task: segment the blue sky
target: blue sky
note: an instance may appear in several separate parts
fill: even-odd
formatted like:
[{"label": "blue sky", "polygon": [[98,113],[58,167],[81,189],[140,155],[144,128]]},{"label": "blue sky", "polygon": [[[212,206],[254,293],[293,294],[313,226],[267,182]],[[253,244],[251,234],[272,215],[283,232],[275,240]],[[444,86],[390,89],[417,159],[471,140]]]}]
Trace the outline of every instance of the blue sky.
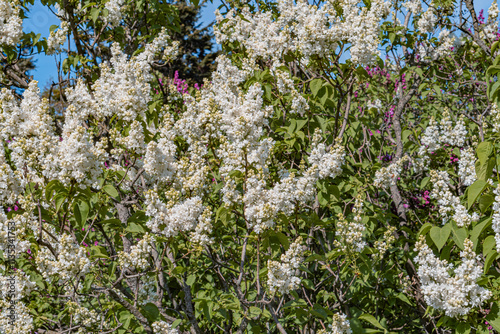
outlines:
[{"label": "blue sky", "polygon": [[[59,20],[52,14],[48,8],[44,6],[37,0],[29,13],[29,18],[24,20],[23,27],[26,32],[34,31],[36,33],[41,33],[42,37],[47,37],[49,34],[50,25],[59,24]],[[35,80],[39,81],[39,86],[44,87],[48,82],[57,77],[57,70],[55,58],[59,56],[48,56],[41,54],[35,57],[36,63],[36,69],[31,72]],[[207,0],[206,6],[202,10],[201,20],[203,25],[206,25],[215,20],[214,12],[220,4],[220,0],[213,0],[214,4]],[[491,0],[480,0],[475,2],[475,6],[476,10],[485,9],[485,13],[491,4]]]},{"label": "blue sky", "polygon": [[[42,5],[39,0],[37,0],[34,5],[30,8],[29,17],[23,21],[23,30],[26,32],[31,32],[40,33],[44,37],[48,37],[49,31],[51,25],[59,25],[59,21],[55,15],[45,6]],[[57,70],[55,58],[60,56],[46,56],[45,54],[41,54],[34,57],[36,61],[36,69],[29,74],[33,75],[33,79],[39,81],[39,87],[43,88],[50,81],[57,78]],[[215,11],[220,4],[220,0],[214,0],[212,4],[209,0],[202,9],[201,23],[205,26],[215,20]]]}]

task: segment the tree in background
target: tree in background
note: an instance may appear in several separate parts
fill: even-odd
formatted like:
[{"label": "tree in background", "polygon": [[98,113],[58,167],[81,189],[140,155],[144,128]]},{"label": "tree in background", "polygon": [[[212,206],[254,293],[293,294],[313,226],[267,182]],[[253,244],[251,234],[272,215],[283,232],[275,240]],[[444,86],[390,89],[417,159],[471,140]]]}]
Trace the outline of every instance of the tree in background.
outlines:
[{"label": "tree in background", "polygon": [[179,14],[179,30],[171,33],[172,40],[179,42],[179,56],[175,59],[164,69],[162,69],[162,73],[169,78],[173,78],[177,70],[179,77],[186,80],[191,85],[195,83],[202,84],[204,79],[209,78],[216,65],[215,60],[221,51],[214,51],[213,35],[211,32],[212,23],[203,28],[199,22],[201,7],[189,4],[185,1],[180,1],[175,4]]}]

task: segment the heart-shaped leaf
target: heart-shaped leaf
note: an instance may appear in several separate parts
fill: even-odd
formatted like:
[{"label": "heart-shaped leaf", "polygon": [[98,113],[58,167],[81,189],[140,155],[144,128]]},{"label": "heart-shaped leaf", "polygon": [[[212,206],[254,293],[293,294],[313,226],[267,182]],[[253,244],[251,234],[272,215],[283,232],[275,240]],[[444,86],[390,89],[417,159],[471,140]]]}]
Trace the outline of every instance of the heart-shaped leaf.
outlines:
[{"label": "heart-shaped leaf", "polygon": [[443,228],[435,227],[431,228],[430,232],[430,236],[432,240],[438,249],[439,250],[443,249],[442,248],[446,243],[448,239],[451,232],[451,224],[447,224],[442,227]]}]

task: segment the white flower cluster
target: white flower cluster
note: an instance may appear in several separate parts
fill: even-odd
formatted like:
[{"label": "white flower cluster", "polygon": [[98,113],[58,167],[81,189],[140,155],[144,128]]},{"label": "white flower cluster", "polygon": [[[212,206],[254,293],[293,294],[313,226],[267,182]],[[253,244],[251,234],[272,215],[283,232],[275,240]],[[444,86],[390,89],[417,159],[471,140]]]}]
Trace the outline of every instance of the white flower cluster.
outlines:
[{"label": "white flower cluster", "polygon": [[20,180],[22,176],[20,171],[14,171],[11,167],[7,162],[5,155],[5,151],[2,145],[0,148],[0,201],[4,201],[9,204],[13,204],[22,191]]},{"label": "white flower cluster", "polygon": [[[14,299],[20,299],[24,297],[29,295],[32,291],[37,289],[36,283],[30,281],[30,276],[20,270],[16,270],[14,274],[7,275],[0,274],[0,295],[1,299],[5,300],[9,300],[8,295],[14,295]],[[14,289],[12,289],[12,285],[14,285]]]},{"label": "white flower cluster", "polygon": [[456,36],[452,35],[450,31],[446,29],[442,29],[438,35],[438,39],[440,43],[435,49],[436,57],[438,58],[446,56],[450,54],[456,42]]},{"label": "white flower cluster", "polygon": [[67,280],[80,277],[89,272],[91,264],[87,256],[87,249],[74,243],[68,234],[64,233],[58,239],[56,252],[57,258],[51,253],[47,247],[42,247],[38,252],[36,256],[36,263],[39,270],[47,281],[51,283],[54,276],[58,276],[60,280]]},{"label": "white flower cluster", "polygon": [[429,40],[425,40],[421,42],[418,47],[418,55],[422,61],[427,62],[429,57],[430,61],[434,61],[438,59],[449,55],[453,52],[453,48],[459,46],[461,42],[459,38],[454,35],[447,29],[442,29],[438,36],[437,42],[433,43]]},{"label": "white flower cluster", "polygon": [[[44,184],[44,176],[48,177],[54,174],[52,160],[59,142],[58,137],[56,137],[53,125],[52,118],[49,114],[48,108],[48,100],[39,98],[39,91],[36,81],[32,81],[23,94],[23,99],[20,105],[17,103],[11,91],[4,88],[0,94],[0,138],[8,142],[7,146],[11,151],[11,160],[16,170],[25,172],[16,174],[21,182],[22,187],[29,181]],[[25,176],[26,171],[29,175]]]},{"label": "white flower cluster", "polygon": [[341,173],[342,169],[341,168],[344,163],[345,153],[344,149],[338,142],[330,148],[329,152],[326,152],[325,144],[318,141],[321,137],[320,132],[321,131],[317,130],[314,135],[312,143],[312,148],[311,153],[309,159],[309,163],[314,166],[314,165],[318,166],[319,179],[323,179],[329,177],[334,178]]},{"label": "white flower cluster", "polygon": [[280,261],[276,261],[268,260],[268,279],[267,283],[270,293],[273,294],[277,291],[282,294],[285,294],[297,288],[300,283],[300,278],[295,273],[298,268],[299,268],[304,248],[301,244],[303,239],[299,236],[290,246],[287,252],[281,255]]},{"label": "white flower cluster", "polygon": [[417,23],[418,28],[419,28],[422,33],[432,33],[436,27],[437,18],[436,13],[436,9],[435,11],[434,7],[429,7],[421,16],[418,20]]},{"label": "white flower cluster", "polygon": [[[14,254],[19,254],[26,251],[30,247],[29,235],[36,227],[38,225],[34,216],[27,210],[22,214],[17,214],[12,217],[12,219],[7,219],[7,216],[2,208],[0,208],[0,250],[5,252],[11,244],[9,241],[14,237],[13,243],[14,249]],[[33,207],[25,207],[29,209]]]},{"label": "white flower cluster", "polygon": [[72,301],[68,301],[67,304],[69,312],[72,316],[72,320],[75,325],[80,325],[87,328],[101,323],[101,316],[94,310],[90,310],[82,306],[77,303]]},{"label": "white flower cluster", "polygon": [[465,125],[463,116],[460,116],[454,125],[448,110],[443,111],[443,117],[439,125],[437,123],[433,116],[431,119],[421,138],[421,145],[418,152],[419,158],[415,160],[416,169],[426,170],[427,166],[426,162],[429,158],[428,154],[433,153],[445,146],[452,146],[463,147],[467,137],[467,129]]},{"label": "white flower cluster", "polygon": [[435,199],[438,201],[439,209],[444,224],[449,218],[448,213],[454,211],[452,218],[457,224],[460,227],[468,227],[470,223],[478,220],[480,216],[476,213],[471,214],[473,215],[468,214],[467,209],[460,203],[460,199],[452,194],[449,188],[450,181],[448,173],[445,171],[431,171],[430,174],[433,185],[433,189],[430,194],[430,197]]},{"label": "white flower cluster", "polygon": [[0,45],[4,45],[13,46],[20,42],[23,33],[22,30],[22,20],[19,14],[20,10],[20,4],[19,0],[0,0]]},{"label": "white flower cluster", "polygon": [[118,254],[118,261],[120,265],[124,268],[131,268],[140,270],[144,270],[149,266],[148,258],[152,250],[152,246],[151,246],[154,242],[154,238],[147,233],[146,233],[140,241],[135,245],[131,246],[129,254],[121,250]]},{"label": "white flower cluster", "polygon": [[153,233],[159,233],[167,237],[171,237],[175,236],[180,232],[184,232],[191,231],[197,228],[200,217],[201,219],[198,233],[207,228],[207,217],[202,215],[205,209],[199,196],[193,197],[172,205],[167,205],[162,202],[155,190],[150,190],[145,194],[147,206],[146,213],[151,219],[146,223]]},{"label": "white flower cluster", "polygon": [[500,185],[494,190],[495,196],[495,200],[493,204],[493,205],[492,228],[495,233],[496,248],[498,253],[500,253]]},{"label": "white flower cluster", "polygon": [[464,116],[461,115],[457,121],[454,126],[450,114],[448,110],[443,111],[443,117],[440,123],[439,128],[440,132],[439,143],[443,144],[447,144],[451,146],[455,146],[462,147],[465,142],[467,134],[467,129],[464,122]]},{"label": "white flower cluster", "polygon": [[[151,78],[150,69],[148,58],[155,55],[145,52],[128,60],[126,54],[122,53],[118,43],[114,43],[111,49],[112,53],[111,64],[101,64],[101,76],[92,86],[93,94],[95,98],[93,111],[95,112],[98,119],[115,115],[122,120],[132,122],[139,116],[144,119],[148,104],[151,100],[150,87],[149,82]],[[88,91],[84,94],[90,97]],[[75,91],[75,95],[79,93],[79,91]]]},{"label": "white flower cluster", "polygon": [[190,241],[195,244],[202,246],[213,243],[213,238],[209,237],[209,235],[212,231],[212,212],[210,208],[206,208],[203,212],[198,219],[198,223],[195,228],[195,229],[190,235]]},{"label": "white flower cluster", "polygon": [[173,120],[171,116],[165,115],[163,119],[163,123],[159,130],[159,137],[158,141],[150,141],[147,146],[144,161],[144,168],[149,175],[154,178],[154,180],[165,183],[170,182],[175,174],[176,170],[176,158],[175,160],[176,147],[174,143],[175,133],[172,128],[173,126]]},{"label": "white flower cluster", "polygon": [[352,251],[361,253],[366,246],[366,242],[363,240],[362,235],[366,228],[362,222],[363,218],[363,205],[362,194],[360,193],[356,198],[354,206],[352,211],[354,215],[353,221],[349,222],[347,221],[342,213],[338,213],[338,221],[336,225],[336,235],[339,239],[334,241],[334,245],[339,248],[344,252]]},{"label": "white flower cluster", "polygon": [[403,156],[402,158],[392,163],[388,167],[383,167],[376,171],[375,175],[374,186],[376,187],[389,188],[391,185],[396,184],[402,171],[403,164],[409,159],[408,156]]},{"label": "white flower cluster", "polygon": [[69,23],[65,21],[61,21],[61,25],[60,28],[54,31],[51,31],[49,36],[47,40],[47,45],[46,54],[49,55],[61,50],[61,46],[66,42],[69,29]]},{"label": "white flower cluster", "polygon": [[407,2],[403,3],[403,6],[410,12],[415,15],[420,14],[422,10],[421,0],[408,0]]},{"label": "white flower cluster", "polygon": [[[454,317],[458,317],[468,314],[472,308],[478,307],[493,295],[490,291],[476,284],[476,281],[482,276],[482,267],[480,263],[480,258],[473,252],[473,243],[469,239],[465,239],[464,244],[464,249],[460,254],[462,262],[459,266],[455,268],[445,260],[441,260],[433,254],[432,250],[426,245],[424,236],[421,236],[416,245],[416,251],[418,251],[418,256],[414,259],[418,265],[418,273],[422,286],[421,286],[425,301],[430,306],[436,309],[444,311],[447,316]],[[452,270],[455,276],[449,275]]]},{"label": "white flower cluster", "polygon": [[497,0],[493,1],[489,9],[488,10],[488,20],[486,25],[480,35],[481,38],[483,33],[490,41],[494,41],[497,39],[498,25],[498,21],[499,9],[497,4]]},{"label": "white flower cluster", "polygon": [[326,2],[321,8],[311,5],[306,1],[278,0],[278,7],[280,15],[276,20],[270,11],[259,11],[252,13],[246,6],[240,14],[231,9],[224,18],[216,11],[217,25],[213,28],[218,43],[237,41],[246,47],[251,57],[271,58],[275,63],[279,63],[278,58],[290,52],[295,53],[299,52],[307,59],[314,55],[323,56],[335,52],[340,41],[345,41],[351,44],[350,52],[352,61],[356,63],[370,63],[378,53],[378,44],[379,24],[382,18],[388,14],[388,3],[381,0],[377,0],[372,3],[369,9],[356,0],[344,0],[337,3],[342,9],[343,14],[339,15],[331,2]]},{"label": "white flower cluster", "polygon": [[324,330],[321,331],[317,334],[351,334],[352,332],[351,328],[350,327],[350,323],[345,314],[339,313],[335,313],[332,318],[332,322],[328,327],[328,331],[324,331]]},{"label": "white flower cluster", "polygon": [[179,333],[177,329],[172,329],[172,326],[164,321],[157,321],[152,324],[152,326],[153,332],[156,334],[177,334]]},{"label": "white flower cluster", "polygon": [[157,287],[156,282],[154,277],[150,277],[146,275],[143,275],[140,280],[138,292],[138,298],[137,298],[139,303],[144,306],[148,303],[156,303],[158,300]]},{"label": "white flower cluster", "polygon": [[290,74],[282,70],[278,69],[274,73],[277,83],[278,90],[282,94],[290,94],[292,98],[292,101],[290,109],[290,113],[297,113],[303,115],[309,108],[307,101],[298,91],[295,87],[293,80],[290,78]]},{"label": "white flower cluster", "polygon": [[84,187],[91,185],[98,188],[98,179],[102,172],[102,168],[108,155],[105,149],[107,141],[101,140],[94,144],[90,135],[84,126],[78,124],[76,120],[71,118],[71,114],[74,109],[71,105],[67,110],[67,120],[63,128],[62,139],[58,145],[57,158],[59,173],[52,178],[57,178],[64,183],[69,184],[71,180],[75,180]]},{"label": "white flower cluster", "polygon": [[111,129],[110,133],[111,141],[115,143],[114,147],[122,147],[122,149],[117,148],[112,152],[116,155],[126,151],[133,152],[139,155],[143,154],[146,148],[143,126],[141,122],[134,120],[130,125],[129,131],[127,136],[123,137],[118,129]]},{"label": "white flower cluster", "polygon": [[[9,190],[11,202],[20,187],[32,181],[43,185],[54,179],[60,180],[66,184],[73,180],[82,185],[98,187],[98,180],[104,169],[104,163],[109,157],[106,149],[108,145],[106,137],[96,141],[92,132],[85,127],[85,121],[90,117],[99,120],[116,115],[122,121],[131,123],[128,135],[124,137],[119,133],[113,136],[114,142],[141,156],[146,150],[142,124],[135,120],[139,117],[143,118],[151,98],[149,81],[152,77],[150,73],[150,65],[156,53],[162,49],[173,51],[166,34],[162,32],[151,44],[146,45],[145,51],[129,60],[120,50],[117,44],[113,44],[111,64],[101,64],[102,76],[92,85],[90,93],[82,81],[78,81],[76,86],[67,92],[69,105],[64,115],[63,130],[61,138],[55,131],[53,117],[49,112],[49,102],[41,97],[36,81],[32,81],[23,94],[22,103],[17,103],[11,91],[3,89],[0,94],[0,138],[7,142],[11,152],[12,170],[5,162],[4,153],[0,158],[0,189]],[[123,150],[118,149],[111,152],[120,155]]]},{"label": "white flower cluster", "polygon": [[[239,85],[252,73],[253,69],[245,66],[241,70],[232,64],[228,58],[221,56],[217,60],[218,64],[217,71],[213,73],[212,81],[196,98],[187,100],[187,111],[174,127],[179,135],[184,136],[189,144],[194,157],[201,157],[207,153],[206,146],[211,139],[222,143],[215,153],[221,163],[220,172],[223,184],[222,191],[224,203],[228,206],[243,204],[245,218],[251,228],[258,233],[273,226],[278,213],[290,214],[297,205],[310,203],[314,200],[316,192],[316,183],[320,178],[337,176],[341,171],[341,167],[344,162],[344,149],[338,144],[327,150],[324,144],[319,143],[320,135],[315,135],[315,144],[309,158],[311,165],[308,169],[303,164],[298,172],[281,171],[279,181],[272,182],[268,167],[275,142],[270,138],[263,138],[268,121],[273,111],[272,107],[264,106],[263,91],[259,84],[254,84],[244,93]],[[192,164],[196,171],[202,171],[195,189],[199,189],[203,186],[202,177],[208,170],[202,159],[197,158],[201,162]]]},{"label": "white flower cluster", "polygon": [[106,3],[104,8],[108,11],[108,14],[104,19],[105,22],[110,24],[113,26],[118,26],[122,18],[122,8],[124,4],[124,0],[108,0]]},{"label": "white flower cluster", "polygon": [[496,132],[500,132],[500,111],[496,103],[493,103],[492,106],[491,111],[492,119],[493,131]]},{"label": "white flower cluster", "polygon": [[437,200],[439,208],[439,212],[442,217],[443,224],[447,222],[450,217],[450,213],[453,213],[452,218],[457,224],[460,227],[468,227],[470,223],[478,220],[479,216],[477,213],[469,214],[465,206],[460,203],[460,199],[452,194],[449,188],[450,181],[448,173],[445,171],[435,171],[433,170],[429,172],[433,184],[433,188],[430,194],[430,197]]},{"label": "white flower cluster", "polygon": [[471,146],[461,151],[461,155],[459,161],[459,166],[458,175],[462,181],[463,185],[468,186],[473,184],[476,180],[475,164],[477,160],[475,156],[474,150]]},{"label": "white flower cluster", "polygon": [[[34,329],[33,318],[31,317],[29,308],[19,301],[14,305],[14,310],[8,308],[11,307],[11,304],[5,300],[0,300],[0,333],[4,334],[8,334],[31,333]],[[12,315],[16,316],[15,317],[15,321],[12,322]]]}]

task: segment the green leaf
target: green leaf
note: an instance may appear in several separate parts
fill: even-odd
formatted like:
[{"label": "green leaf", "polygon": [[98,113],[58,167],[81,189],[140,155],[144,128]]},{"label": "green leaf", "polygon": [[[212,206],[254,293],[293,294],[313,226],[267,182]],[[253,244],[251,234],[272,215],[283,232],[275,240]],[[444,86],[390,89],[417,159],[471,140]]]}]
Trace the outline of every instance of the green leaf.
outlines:
[{"label": "green leaf", "polygon": [[108,265],[108,274],[113,277],[116,271],[117,265],[118,265],[117,261],[113,261],[109,267]]},{"label": "green leaf", "polygon": [[74,216],[77,223],[80,228],[82,225],[82,216],[80,212],[79,206],[78,205],[74,205],[73,210]]},{"label": "green leaf", "polygon": [[455,243],[459,248],[463,250],[464,248],[464,241],[467,237],[467,230],[464,228],[459,228],[454,221],[452,225],[453,239]]},{"label": "green leaf", "polygon": [[321,79],[315,79],[310,82],[310,87],[311,91],[315,97],[316,96],[317,96],[319,91],[321,88],[323,84],[323,80]]},{"label": "green leaf", "polygon": [[174,275],[178,275],[184,273],[187,269],[184,267],[180,266],[176,266],[172,271],[172,272]]},{"label": "green leaf", "polygon": [[103,246],[93,246],[92,245],[91,250],[92,257],[99,258],[109,258],[108,254],[106,250]]},{"label": "green leaf", "polygon": [[188,276],[186,280],[186,284],[189,286],[192,286],[194,283],[196,279],[196,275],[192,274]]},{"label": "green leaf", "polygon": [[477,180],[467,189],[468,195],[468,208],[470,209],[478,197],[482,192],[485,188],[487,184],[486,181],[482,180]]},{"label": "green leaf", "polygon": [[469,334],[471,330],[471,325],[467,323],[460,323],[456,328],[456,332],[454,333],[461,334]]},{"label": "green leaf", "polygon": [[492,219],[491,217],[479,223],[475,226],[474,227],[470,234],[471,236],[470,238],[472,242],[476,245],[480,235],[487,227],[491,225]]},{"label": "green leaf", "polygon": [[496,300],[492,306],[489,313],[486,317],[486,319],[489,323],[496,331],[500,331],[500,311],[499,304]]},{"label": "green leaf", "polygon": [[255,318],[259,316],[262,312],[263,311],[259,308],[254,306],[251,306],[248,311],[249,311],[249,317],[251,318]]},{"label": "green leaf", "polygon": [[[81,202],[76,203],[74,207],[75,217],[77,221],[77,222],[81,227],[87,220],[87,219],[90,208],[88,203],[84,201],[79,201]],[[77,210],[78,212],[78,217],[77,214]]]},{"label": "green leaf", "polygon": [[50,201],[52,198],[53,193],[55,192],[56,194],[65,190],[65,189],[62,183],[58,180],[53,180],[48,183],[46,188],[45,191],[45,196],[47,201]]},{"label": "green leaf", "polygon": [[99,222],[99,224],[106,225],[121,227],[122,225],[121,221],[118,219],[106,219],[108,220],[103,220]]},{"label": "green leaf", "polygon": [[488,272],[493,263],[497,258],[500,255],[495,251],[497,250],[491,250],[486,257],[484,265],[484,274],[486,275]]},{"label": "green leaf", "polygon": [[307,279],[302,279],[301,282],[304,287],[310,290],[314,290],[314,284],[311,280]]},{"label": "green leaf", "polygon": [[149,321],[152,322],[156,321],[159,317],[159,312],[158,307],[154,304],[150,302],[143,306],[143,308],[144,314]]},{"label": "green leaf", "polygon": [[281,244],[285,249],[286,250],[288,250],[290,244],[288,238],[281,232],[277,232],[272,234],[275,236],[276,236]]},{"label": "green leaf", "polygon": [[423,178],[420,185],[420,189],[422,189],[426,186],[430,179],[430,177],[427,177]]},{"label": "green leaf", "polygon": [[431,223],[425,223],[420,229],[419,234],[418,232],[418,236],[422,235],[426,235],[430,230],[433,226]]},{"label": "green leaf", "polygon": [[479,201],[479,207],[482,213],[485,213],[487,209],[491,206],[494,201],[494,196],[491,194],[486,194],[482,196],[481,197]]},{"label": "green leaf", "polygon": [[384,328],[377,319],[373,316],[365,313],[357,318],[368,322],[374,326],[381,329],[385,329]]},{"label": "green leaf", "polygon": [[216,213],[216,217],[215,221],[219,220],[219,218],[224,225],[225,226],[227,226],[227,215],[228,211],[225,206],[220,206]]},{"label": "green leaf", "polygon": [[404,293],[400,293],[396,295],[396,297],[409,305],[413,305],[408,298]]},{"label": "green leaf", "polygon": [[486,237],[483,242],[483,256],[485,256],[486,257],[489,252],[493,250],[496,246],[496,241],[494,236],[493,235],[489,235],[491,236]]},{"label": "green leaf", "polygon": [[478,179],[486,181],[489,179],[496,164],[496,158],[492,157],[488,159],[487,163],[483,164],[482,164],[478,161],[476,162],[475,167],[477,179]]},{"label": "green leaf", "polygon": [[485,164],[493,150],[493,145],[491,142],[485,141],[486,142],[482,142],[477,146],[476,150],[476,153],[481,164]]},{"label": "green leaf", "polygon": [[175,320],[172,324],[172,328],[174,329],[178,327],[182,322],[182,320],[180,319]]},{"label": "green leaf", "polygon": [[324,308],[320,305],[319,304],[315,304],[313,308],[310,311],[311,314],[322,319],[326,319],[328,318],[328,314]]},{"label": "green leaf", "polygon": [[119,199],[119,194],[115,187],[109,184],[105,185],[104,185],[102,189],[109,195],[114,198],[117,199]]},{"label": "green leaf", "polygon": [[57,25],[51,25],[49,28],[49,33],[55,31],[55,29],[59,28],[59,26]]},{"label": "green leaf", "polygon": [[449,224],[444,225],[442,228],[436,227],[431,228],[430,232],[430,236],[432,240],[438,249],[439,250],[443,249],[442,248],[446,243],[448,239],[451,232],[451,224],[447,223]]},{"label": "green leaf", "polygon": [[94,23],[95,24],[100,13],[100,12],[99,8],[92,8],[91,11],[91,17]]},{"label": "green leaf", "polygon": [[131,222],[132,223],[128,223],[128,225],[125,230],[126,232],[133,233],[143,233],[147,232],[144,228],[144,227],[139,224]]},{"label": "green leaf", "polygon": [[122,327],[125,329],[128,329],[132,320],[134,317],[131,313],[125,310],[124,310],[120,312],[118,318],[121,323],[122,323]]},{"label": "green leaf", "polygon": [[66,195],[64,194],[57,194],[54,199],[55,200],[56,208],[56,213],[59,212],[59,211],[61,207],[64,203],[66,199]]}]

